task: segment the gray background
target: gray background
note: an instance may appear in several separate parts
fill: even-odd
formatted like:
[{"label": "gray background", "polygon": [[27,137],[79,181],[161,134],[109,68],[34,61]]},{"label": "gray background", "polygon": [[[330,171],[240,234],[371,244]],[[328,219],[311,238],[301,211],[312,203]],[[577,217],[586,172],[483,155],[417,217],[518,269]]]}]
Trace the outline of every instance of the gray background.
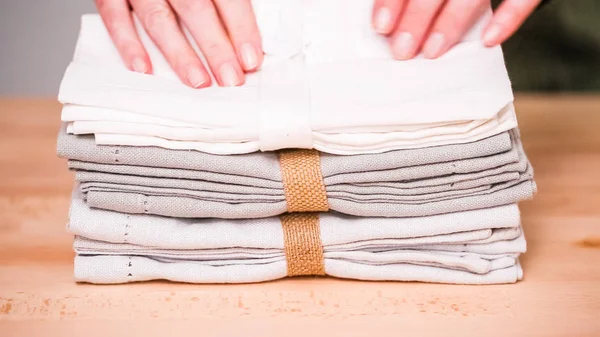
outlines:
[{"label": "gray background", "polygon": [[[507,66],[515,91],[533,91],[556,92],[574,91],[581,92],[600,92],[600,0],[551,0],[539,9],[526,23],[519,32],[504,45]],[[78,31],[81,14],[95,12],[94,0],[0,0],[0,96],[43,96],[56,97],[61,78],[72,56]],[[492,0],[496,5],[501,0]]]},{"label": "gray background", "polygon": [[96,12],[93,0],[0,0],[0,96],[56,96],[61,78],[72,56],[79,28],[80,14]]}]

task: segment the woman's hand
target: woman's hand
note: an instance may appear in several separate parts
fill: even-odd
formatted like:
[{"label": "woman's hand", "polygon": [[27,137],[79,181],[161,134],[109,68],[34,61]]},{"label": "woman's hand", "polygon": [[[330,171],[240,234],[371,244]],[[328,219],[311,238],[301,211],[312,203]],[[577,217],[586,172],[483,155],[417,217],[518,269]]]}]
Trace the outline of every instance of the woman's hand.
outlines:
[{"label": "woman's hand", "polygon": [[261,64],[263,57],[260,36],[251,5],[249,0],[96,0],[96,5],[112,39],[127,67],[132,70],[143,73],[152,73],[152,66],[148,56],[135,30],[130,5],[148,34],[164,55],[166,59],[183,82],[192,87],[197,88],[211,86],[211,81],[209,74],[185,37],[178,23],[179,19],[189,30],[205,57],[212,73],[220,86],[236,86],[244,83],[245,72],[256,70]]},{"label": "woman's hand", "polygon": [[[390,37],[391,48],[395,57],[402,60],[411,59],[421,51],[426,58],[436,58],[440,56],[461,40],[466,33],[489,6],[490,0],[376,0],[373,13],[373,24],[377,32]],[[495,13],[492,20],[484,31],[483,40],[486,46],[494,46],[501,43],[510,37],[541,2],[541,0],[504,0]]]}]

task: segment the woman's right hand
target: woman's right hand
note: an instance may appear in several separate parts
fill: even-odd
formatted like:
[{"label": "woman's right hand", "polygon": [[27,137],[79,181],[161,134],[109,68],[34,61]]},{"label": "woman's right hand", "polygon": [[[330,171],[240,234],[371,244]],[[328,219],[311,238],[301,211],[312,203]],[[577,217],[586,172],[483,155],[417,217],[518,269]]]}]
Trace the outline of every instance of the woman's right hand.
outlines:
[{"label": "woman's right hand", "polygon": [[203,88],[211,85],[211,80],[207,70],[185,37],[178,22],[180,19],[188,29],[205,57],[213,75],[220,86],[237,86],[244,83],[245,73],[258,69],[262,63],[263,55],[260,36],[252,8],[249,0],[95,0],[98,10],[114,43],[127,67],[131,70],[142,73],[152,73],[152,65],[135,29],[132,17],[133,10],[150,37],[161,51],[182,82],[194,88]]}]

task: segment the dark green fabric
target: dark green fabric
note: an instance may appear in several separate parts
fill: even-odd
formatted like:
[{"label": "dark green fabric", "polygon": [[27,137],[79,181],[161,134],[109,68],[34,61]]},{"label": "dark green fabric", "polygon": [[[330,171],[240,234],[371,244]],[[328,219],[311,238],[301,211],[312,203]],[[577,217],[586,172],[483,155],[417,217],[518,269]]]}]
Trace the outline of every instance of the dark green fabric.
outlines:
[{"label": "dark green fabric", "polygon": [[600,0],[553,0],[541,7],[530,17],[519,31],[503,45],[507,65],[515,91],[600,91]]}]

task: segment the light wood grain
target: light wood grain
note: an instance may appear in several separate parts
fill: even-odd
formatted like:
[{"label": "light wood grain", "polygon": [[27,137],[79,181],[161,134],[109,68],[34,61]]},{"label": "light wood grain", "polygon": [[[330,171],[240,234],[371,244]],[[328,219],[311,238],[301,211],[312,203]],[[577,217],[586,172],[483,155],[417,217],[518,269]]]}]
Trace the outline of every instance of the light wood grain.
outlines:
[{"label": "light wood grain", "polygon": [[487,286],[466,286],[381,282],[361,282],[328,278],[299,278],[252,285],[188,285],[159,282],[112,286],[77,285],[72,280],[72,239],[65,229],[73,176],[66,168],[66,163],[55,156],[55,138],[58,130],[60,105],[48,100],[0,100],[0,277],[0,336],[50,334],[120,335],[132,331],[160,335],[185,332],[196,335],[277,335],[306,336],[312,334],[340,336],[389,335],[420,335],[507,336],[599,336],[600,329],[600,96],[517,96],[517,107],[525,148],[534,166],[539,192],[534,200],[522,203],[523,223],[528,242],[528,253],[521,258],[525,273],[524,281],[511,285]]}]

